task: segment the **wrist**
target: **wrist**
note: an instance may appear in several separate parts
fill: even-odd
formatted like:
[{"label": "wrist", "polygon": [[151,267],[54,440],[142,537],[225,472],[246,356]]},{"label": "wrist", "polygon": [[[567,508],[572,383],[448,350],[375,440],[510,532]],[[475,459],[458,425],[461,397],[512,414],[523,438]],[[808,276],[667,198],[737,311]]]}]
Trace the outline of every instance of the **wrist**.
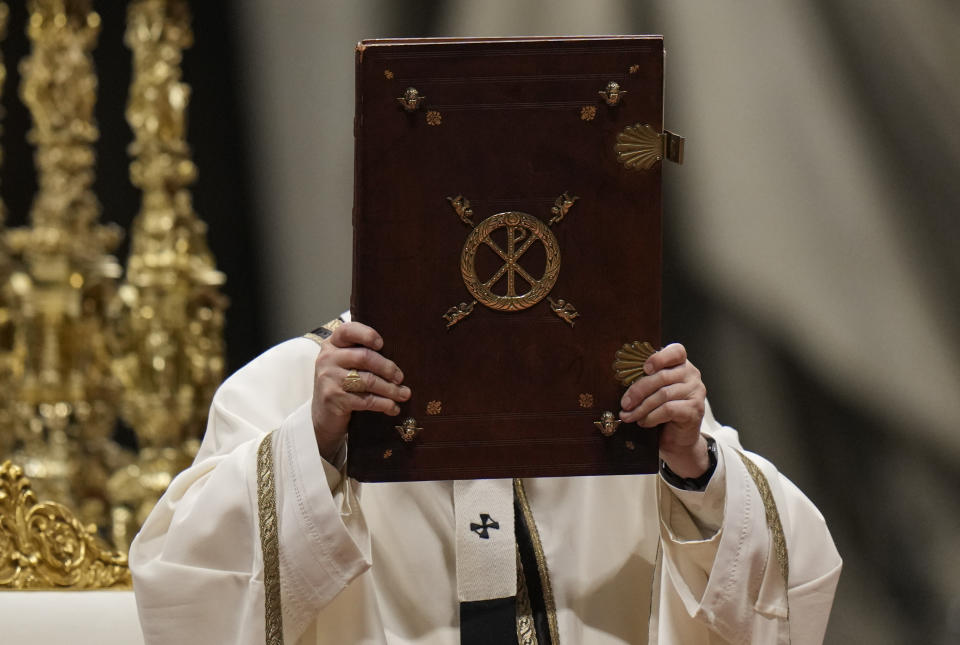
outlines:
[{"label": "wrist", "polygon": [[708,475],[712,473],[716,466],[717,461],[715,444],[712,439],[699,435],[698,440],[693,444],[687,447],[666,451],[660,450],[661,470],[665,470],[679,479],[690,480],[704,478],[709,479]]},{"label": "wrist", "polygon": [[336,460],[339,453],[343,446],[345,437],[341,437],[333,439],[327,438],[322,438],[318,433],[316,437],[320,456],[326,461],[332,465],[336,465]]}]

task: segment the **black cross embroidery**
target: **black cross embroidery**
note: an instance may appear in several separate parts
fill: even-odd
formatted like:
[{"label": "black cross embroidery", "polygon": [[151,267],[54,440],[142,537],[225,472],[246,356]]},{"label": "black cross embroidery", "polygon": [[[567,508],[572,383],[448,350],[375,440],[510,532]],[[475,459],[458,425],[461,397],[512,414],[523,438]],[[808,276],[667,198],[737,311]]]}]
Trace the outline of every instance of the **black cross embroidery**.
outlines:
[{"label": "black cross embroidery", "polygon": [[496,520],[491,520],[490,515],[485,513],[481,513],[480,517],[482,524],[472,523],[470,525],[470,530],[478,534],[481,539],[489,539],[489,534],[488,529],[500,530],[499,524]]}]

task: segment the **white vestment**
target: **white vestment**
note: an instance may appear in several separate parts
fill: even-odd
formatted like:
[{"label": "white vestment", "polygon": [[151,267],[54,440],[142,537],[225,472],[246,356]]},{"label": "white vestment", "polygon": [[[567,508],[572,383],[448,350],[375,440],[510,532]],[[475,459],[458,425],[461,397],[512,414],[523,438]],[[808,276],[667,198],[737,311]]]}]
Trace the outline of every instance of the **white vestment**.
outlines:
[{"label": "white vestment", "polygon": [[[142,528],[131,549],[130,560],[141,621],[147,643],[264,643],[265,623],[264,561],[258,522],[257,454],[259,445],[272,430],[284,643],[456,645],[460,641],[453,482],[358,484],[319,456],[310,415],[314,364],[319,346],[305,337],[275,346],[230,377],[216,393],[202,445],[194,464],[175,479]],[[527,479],[523,483],[546,561],[560,644],[657,644],[772,643],[821,643],[842,563],[820,513],[800,491],[761,457],[741,451],[736,432],[717,423],[708,410],[702,430],[717,441],[719,464],[705,492],[679,491],[657,475]],[[775,499],[789,555],[789,584],[785,586],[765,517]],[[765,501],[740,454],[760,467],[770,485]]]}]

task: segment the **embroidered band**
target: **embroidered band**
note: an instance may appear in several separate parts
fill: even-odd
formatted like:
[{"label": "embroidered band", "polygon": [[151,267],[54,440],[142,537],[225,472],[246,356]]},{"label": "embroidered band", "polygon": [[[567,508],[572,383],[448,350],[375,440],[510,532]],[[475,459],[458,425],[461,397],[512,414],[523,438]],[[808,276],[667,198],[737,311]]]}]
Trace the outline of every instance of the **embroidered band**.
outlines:
[{"label": "embroidered band", "polygon": [[264,568],[265,606],[265,641],[267,645],[283,645],[283,638],[278,529],[274,467],[272,443],[273,432],[266,435],[260,444],[257,453],[257,485],[259,529]]},{"label": "embroidered band", "polygon": [[320,327],[303,335],[304,337],[314,341],[319,345],[322,345],[332,334],[334,330],[344,323],[343,317],[339,317],[324,324]]},{"label": "embroidered band", "polygon": [[[523,544],[528,536],[533,550],[545,614],[547,621],[547,632],[544,636],[543,641],[549,640],[549,645],[560,645],[559,632],[554,598],[545,556],[540,538],[526,494],[522,480],[518,478],[513,480],[516,502],[519,508],[518,519],[522,520],[517,524],[518,532],[518,546],[521,550],[521,559]],[[529,594],[535,594],[536,590],[532,588],[532,580],[528,577],[525,584]],[[530,597],[531,606],[537,602],[536,598]],[[523,539],[520,535],[521,531],[526,534]]]},{"label": "embroidered band", "polygon": [[[789,560],[785,537],[775,500],[766,477],[759,467],[742,453],[738,453],[755,484],[761,497],[765,511],[767,525],[771,533],[774,550],[786,590],[789,589],[788,583],[789,569]],[[786,612],[789,619],[789,604]]]},{"label": "embroidered band", "polygon": [[517,584],[516,607],[516,624],[518,645],[539,645],[536,632],[534,618],[522,563],[518,546],[517,555]]}]

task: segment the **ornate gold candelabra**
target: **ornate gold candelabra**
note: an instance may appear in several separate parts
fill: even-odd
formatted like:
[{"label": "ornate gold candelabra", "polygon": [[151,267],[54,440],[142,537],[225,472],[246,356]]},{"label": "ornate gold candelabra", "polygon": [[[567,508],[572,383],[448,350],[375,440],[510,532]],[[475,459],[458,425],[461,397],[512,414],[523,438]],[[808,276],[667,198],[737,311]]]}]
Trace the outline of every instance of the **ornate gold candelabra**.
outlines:
[{"label": "ornate gold candelabra", "polygon": [[[9,454],[13,447],[12,417],[10,407],[14,365],[13,352],[12,294],[10,289],[9,280],[11,265],[9,254],[4,237],[5,215],[5,208],[2,198],[0,198],[0,455]],[[0,2],[0,44],[5,40],[9,9],[5,3]],[[6,76],[6,68],[0,51],[0,99]],[[0,148],[0,164],[2,164],[2,148]],[[0,111],[0,119],[4,115]]]},{"label": "ornate gold candelabra", "polygon": [[123,310],[120,315],[122,352],[114,367],[122,385],[121,415],[136,431],[140,447],[139,461],[114,475],[108,488],[113,506],[114,540],[125,545],[175,474],[190,463],[203,429],[212,394],[222,379],[224,365],[222,335],[226,300],[217,290],[226,278],[218,271],[205,241],[206,227],[193,210],[189,187],[198,176],[185,137],[189,87],[181,81],[181,52],[192,45],[189,8],[184,0],[136,0],[129,5],[125,41],[133,53],[133,77],[126,117],[134,133],[130,181],[143,191],[141,209],[133,224],[126,279],[119,292]]},{"label": "ornate gold candelabra", "polygon": [[[28,31],[33,51],[21,64],[21,95],[34,121],[27,138],[34,145],[39,188],[32,207],[29,227],[4,231],[0,202],[0,460],[8,455],[19,465],[0,468],[6,483],[0,489],[0,586],[102,586],[113,582],[60,575],[80,560],[41,543],[49,539],[98,554],[92,523],[111,527],[114,543],[123,550],[170,480],[195,454],[213,392],[221,380],[224,366],[222,335],[226,300],[218,288],[224,282],[205,241],[205,227],[193,210],[189,188],[198,175],[185,139],[189,87],[181,81],[181,52],[192,43],[189,10],[184,0],[136,0],[129,5],[126,38],[135,64],[126,119],[133,130],[131,181],[142,190],[142,206],[133,224],[126,280],[118,287],[121,269],[110,253],[121,237],[118,228],[98,224],[99,205],[92,189],[97,128],[93,119],[97,82],[90,53],[97,41],[101,21],[88,0],[30,0]],[[111,439],[119,415],[136,431],[139,454],[122,448]],[[41,504],[25,525],[24,504],[36,502],[25,477],[29,477],[39,496],[65,505]],[[30,568],[49,556],[63,565],[54,576]],[[125,565],[109,554],[94,567]],[[6,20],[6,6],[0,1],[0,39]],[[79,509],[79,519],[67,518],[67,506]],[[0,89],[5,70],[0,59]]]},{"label": "ornate gold candelabra", "polygon": [[109,440],[115,425],[118,389],[111,372],[106,317],[120,267],[109,253],[120,240],[119,228],[98,224],[99,204],[91,188],[94,177],[94,144],[99,134],[93,119],[97,82],[90,53],[96,43],[101,21],[88,0],[30,0],[28,32],[33,52],[21,63],[21,98],[30,110],[33,124],[27,139],[34,145],[39,188],[30,213],[31,227],[9,230],[5,238],[18,265],[8,280],[13,294],[13,355],[17,371],[10,387],[13,435],[19,446],[14,455],[42,495],[72,505],[80,502],[80,516],[86,521],[103,520],[106,510],[103,492],[106,480],[123,453]]}]

